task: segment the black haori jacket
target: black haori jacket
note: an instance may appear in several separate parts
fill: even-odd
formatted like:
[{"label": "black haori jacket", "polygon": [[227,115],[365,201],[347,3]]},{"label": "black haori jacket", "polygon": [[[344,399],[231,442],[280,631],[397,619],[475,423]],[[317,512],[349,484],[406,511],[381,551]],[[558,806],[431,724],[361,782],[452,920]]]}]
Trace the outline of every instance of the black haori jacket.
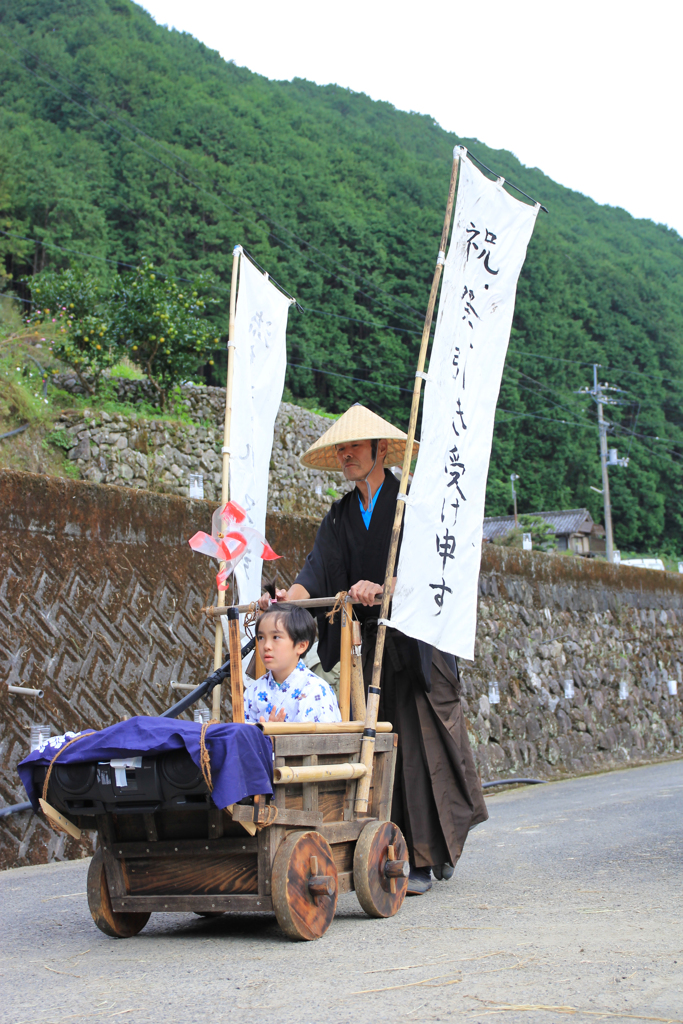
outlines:
[{"label": "black haori jacket", "polygon": [[[320,525],[313,548],[295,582],[303,586],[312,597],[333,596],[348,589],[360,580],[368,580],[383,585],[385,575],[399,484],[392,473],[385,469],[384,483],[377,497],[369,528],[365,526],[361,513],[358,492],[356,487],[334,503]],[[341,631],[340,615],[336,615],[334,624],[330,624],[322,611],[318,617],[319,646],[318,651],[323,669],[329,672],[339,659]],[[432,647],[421,641],[410,641],[411,667],[429,692],[430,686]],[[371,607],[356,604],[353,611],[363,625],[364,638],[374,636],[374,622],[379,616],[379,605]],[[450,666],[457,673],[454,656],[445,654]],[[401,646],[402,652],[406,651],[405,641]],[[388,645],[392,631],[387,632]]]}]

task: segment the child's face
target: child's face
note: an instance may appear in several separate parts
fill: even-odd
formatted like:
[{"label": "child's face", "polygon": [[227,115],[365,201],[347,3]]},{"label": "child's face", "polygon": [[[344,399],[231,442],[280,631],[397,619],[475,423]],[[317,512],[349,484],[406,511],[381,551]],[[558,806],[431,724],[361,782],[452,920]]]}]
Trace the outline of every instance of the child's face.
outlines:
[{"label": "child's face", "polygon": [[308,646],[307,641],[300,641],[295,644],[286,632],[282,619],[278,617],[277,612],[263,617],[260,624],[257,638],[260,654],[266,669],[271,671],[276,682],[282,683],[291,673]]}]

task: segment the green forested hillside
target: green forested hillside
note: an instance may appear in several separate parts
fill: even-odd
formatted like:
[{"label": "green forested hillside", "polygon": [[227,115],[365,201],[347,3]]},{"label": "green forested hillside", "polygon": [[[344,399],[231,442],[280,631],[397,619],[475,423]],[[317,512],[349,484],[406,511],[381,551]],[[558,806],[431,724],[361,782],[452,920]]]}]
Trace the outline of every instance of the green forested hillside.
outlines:
[{"label": "green forested hillside", "polygon": [[[222,283],[213,315],[218,331],[225,331],[232,245],[239,241],[303,306],[290,315],[288,385],[293,395],[338,412],[356,399],[405,424],[419,339],[441,226],[453,144],[461,141],[491,167],[544,203],[521,278],[511,345],[499,404],[489,484],[488,514],[509,509],[509,473],[518,472],[521,511],[585,505],[601,520],[600,476],[594,406],[576,391],[592,383],[592,362],[601,363],[600,378],[624,389],[608,419],[616,425],[610,443],[631,459],[629,467],[611,469],[616,543],[623,548],[683,550],[683,241],[676,232],[593,202],[552,182],[540,170],[523,167],[511,154],[447,133],[428,117],[405,113],[336,86],[319,87],[305,81],[273,82],[227,62],[189,36],[159,27],[130,0],[0,0],[0,248],[7,276],[2,291],[21,290],[20,278],[45,268],[84,263],[103,272],[148,257],[167,274],[183,279],[211,270]],[[640,174],[638,162],[628,159],[614,173]]]}]

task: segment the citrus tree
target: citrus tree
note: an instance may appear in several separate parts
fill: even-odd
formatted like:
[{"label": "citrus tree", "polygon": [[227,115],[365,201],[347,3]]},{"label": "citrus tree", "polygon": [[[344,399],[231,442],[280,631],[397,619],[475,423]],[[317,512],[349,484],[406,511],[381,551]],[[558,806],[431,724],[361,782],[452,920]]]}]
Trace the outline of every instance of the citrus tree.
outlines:
[{"label": "citrus tree", "polygon": [[191,283],[179,283],[158,273],[153,264],[144,261],[135,271],[118,276],[113,287],[110,306],[112,334],[120,351],[124,351],[130,360],[141,368],[158,392],[162,408],[166,405],[171,389],[181,381],[193,376],[219,341],[216,331],[207,318],[207,307],[216,301],[206,295],[210,282],[208,275],[202,275]]},{"label": "citrus tree", "polygon": [[47,270],[24,280],[30,285],[34,302],[33,310],[27,317],[27,322],[55,324],[50,345],[52,354],[61,362],[73,369],[88,392],[94,393],[104,371],[113,365],[121,355],[111,330],[109,286],[105,281],[85,270],[74,268],[63,270]]}]

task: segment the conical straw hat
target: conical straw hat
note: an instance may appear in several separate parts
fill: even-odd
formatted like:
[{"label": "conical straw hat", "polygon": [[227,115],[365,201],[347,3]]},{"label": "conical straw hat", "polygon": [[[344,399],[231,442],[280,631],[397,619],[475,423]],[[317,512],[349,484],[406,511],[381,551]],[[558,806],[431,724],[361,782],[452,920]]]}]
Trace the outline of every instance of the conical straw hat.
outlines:
[{"label": "conical straw hat", "polygon": [[[388,449],[385,461],[387,465],[402,465],[406,446],[407,435],[384,419],[359,404],[355,404],[334,423],[301,457],[302,464],[311,468],[341,471],[335,452],[335,446],[346,442],[363,440],[384,439],[388,440]],[[417,455],[419,443],[413,442],[413,458]]]}]

